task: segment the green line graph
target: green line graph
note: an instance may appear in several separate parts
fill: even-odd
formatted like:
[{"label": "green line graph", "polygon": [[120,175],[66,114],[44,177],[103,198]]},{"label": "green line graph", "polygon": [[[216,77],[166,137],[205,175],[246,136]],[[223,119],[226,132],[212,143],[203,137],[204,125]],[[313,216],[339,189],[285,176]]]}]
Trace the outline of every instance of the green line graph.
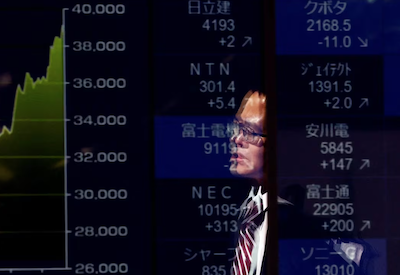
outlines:
[{"label": "green line graph", "polygon": [[[64,131],[64,71],[63,56],[64,46],[63,42],[64,34],[62,30],[60,35],[55,37],[49,48],[49,61],[47,69],[43,68],[44,76],[34,79],[29,72],[25,74],[24,84],[17,86],[16,90],[12,120],[10,126],[5,126],[0,129],[0,193],[2,198],[8,198],[7,203],[0,203],[0,215],[15,211],[26,205],[32,209],[38,208],[42,209],[42,204],[46,203],[50,208],[58,209],[59,213],[56,218],[51,212],[45,213],[37,213],[39,222],[45,218],[51,222],[55,220],[64,219],[64,205],[62,199],[55,205],[47,199],[63,197],[59,195],[64,194],[65,166]],[[27,224],[20,228],[13,228],[13,218],[0,224],[0,231],[20,230],[27,231],[32,231],[35,226]],[[58,227],[56,231],[64,229]]]},{"label": "green line graph", "polygon": [[[4,93],[4,98],[12,101],[12,112],[1,118],[0,135],[0,221],[0,271],[11,269],[27,270],[40,268],[53,270],[68,268],[68,218],[67,191],[66,138],[65,77],[65,9],[62,10],[62,26],[54,31],[51,29],[37,29],[42,32],[33,43],[29,40],[23,41],[24,32],[17,34],[13,32],[11,38],[4,37],[4,41],[19,41],[24,47],[5,48],[1,55],[7,57],[7,61],[0,65],[1,71],[11,76],[12,81],[0,87],[0,92]],[[23,24],[28,24],[40,15],[33,13]]]},{"label": "green line graph", "polygon": [[8,157],[18,158],[18,156],[30,157],[39,156],[42,158],[48,156],[53,159],[55,155],[62,159],[64,155],[64,101],[63,56],[63,31],[59,37],[55,37],[54,42],[50,49],[49,62],[46,75],[35,80],[27,72],[23,86],[18,85],[16,93],[11,128],[3,127],[0,132],[0,158]]}]

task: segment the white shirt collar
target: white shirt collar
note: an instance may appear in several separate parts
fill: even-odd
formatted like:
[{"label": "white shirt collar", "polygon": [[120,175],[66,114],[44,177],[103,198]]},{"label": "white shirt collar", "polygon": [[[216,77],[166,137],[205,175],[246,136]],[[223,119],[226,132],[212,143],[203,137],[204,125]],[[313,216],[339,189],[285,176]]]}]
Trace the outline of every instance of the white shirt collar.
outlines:
[{"label": "white shirt collar", "polygon": [[[267,192],[263,194],[261,192],[261,187],[255,187],[253,186],[250,191],[249,194],[248,198],[250,198],[258,205],[260,205],[260,201],[262,201],[263,208],[262,211],[266,210],[268,206],[268,194]],[[278,204],[288,204],[293,205],[292,203],[279,197],[278,198]],[[255,192],[256,188],[258,188],[256,195]]]},{"label": "white shirt collar", "polygon": [[263,209],[258,209],[261,211],[263,211],[267,209],[267,193],[262,194],[261,191],[261,187],[258,187],[257,193],[255,194],[256,187],[253,186],[250,191],[249,194],[248,198],[250,198],[259,206],[261,205],[261,201],[262,201]]}]

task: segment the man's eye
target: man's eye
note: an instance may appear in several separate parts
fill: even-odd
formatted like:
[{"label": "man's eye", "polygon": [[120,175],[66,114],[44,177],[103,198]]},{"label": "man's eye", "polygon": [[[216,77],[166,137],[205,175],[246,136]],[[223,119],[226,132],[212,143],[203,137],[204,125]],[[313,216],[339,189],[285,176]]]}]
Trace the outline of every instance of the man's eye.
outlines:
[{"label": "man's eye", "polygon": [[246,132],[251,134],[255,132],[251,129],[247,128],[243,128],[243,131],[247,131]]}]

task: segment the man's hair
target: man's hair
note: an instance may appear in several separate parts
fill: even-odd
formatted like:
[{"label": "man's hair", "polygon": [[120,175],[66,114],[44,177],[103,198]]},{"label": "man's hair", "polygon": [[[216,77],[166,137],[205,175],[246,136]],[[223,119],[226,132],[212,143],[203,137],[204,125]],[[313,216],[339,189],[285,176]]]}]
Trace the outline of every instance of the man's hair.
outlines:
[{"label": "man's hair", "polygon": [[263,110],[265,119],[264,123],[264,127],[266,127],[267,111],[267,95],[263,92],[261,92],[257,90],[249,90],[243,98],[240,106],[238,110],[237,115],[241,115],[245,107],[248,103],[250,98],[253,98],[253,94],[255,97],[256,95],[259,100],[259,102],[263,102],[261,103],[265,104],[265,109]]},{"label": "man's hair", "polygon": [[245,106],[247,103],[247,102],[252,95],[256,93],[258,93],[261,99],[266,101],[267,99],[267,97],[265,93],[257,90],[249,90],[243,98],[240,106],[238,111],[243,110]]}]

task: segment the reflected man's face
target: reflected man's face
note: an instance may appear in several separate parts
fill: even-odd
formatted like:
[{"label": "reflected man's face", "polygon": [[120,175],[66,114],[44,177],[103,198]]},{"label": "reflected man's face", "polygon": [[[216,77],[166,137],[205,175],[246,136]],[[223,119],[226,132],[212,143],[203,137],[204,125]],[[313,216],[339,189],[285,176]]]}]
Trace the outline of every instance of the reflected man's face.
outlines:
[{"label": "reflected man's face", "polygon": [[266,117],[266,97],[258,92],[249,92],[244,98],[240,107],[236,115],[236,122],[240,124],[242,130],[236,135],[231,138],[231,141],[236,144],[236,149],[232,156],[231,160],[232,164],[230,170],[233,174],[237,174],[246,177],[259,179],[263,177],[264,154],[264,144],[266,140],[266,137],[256,136],[250,137],[251,141],[247,141],[243,135],[245,131],[252,133],[265,134],[264,125]]}]

